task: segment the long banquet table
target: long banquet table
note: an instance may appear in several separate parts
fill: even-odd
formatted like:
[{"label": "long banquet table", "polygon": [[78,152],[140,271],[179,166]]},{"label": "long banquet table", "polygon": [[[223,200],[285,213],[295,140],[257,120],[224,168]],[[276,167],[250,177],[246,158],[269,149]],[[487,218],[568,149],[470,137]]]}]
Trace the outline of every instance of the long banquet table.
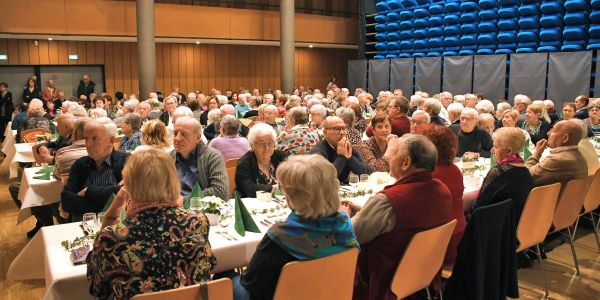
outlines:
[{"label": "long banquet table", "polygon": [[49,180],[37,179],[33,178],[41,175],[35,173],[42,169],[41,167],[35,167],[31,168],[24,168],[18,198],[22,203],[17,220],[17,225],[21,223],[29,217],[31,216],[31,207],[41,206],[59,202],[61,193],[63,188],[60,182],[51,175]]},{"label": "long banquet table", "polygon": [[9,171],[9,178],[16,178],[18,175],[19,163],[29,163],[35,161],[33,155],[32,148],[36,143],[16,143],[7,149],[6,156],[3,161],[2,164],[3,167],[8,167]]}]

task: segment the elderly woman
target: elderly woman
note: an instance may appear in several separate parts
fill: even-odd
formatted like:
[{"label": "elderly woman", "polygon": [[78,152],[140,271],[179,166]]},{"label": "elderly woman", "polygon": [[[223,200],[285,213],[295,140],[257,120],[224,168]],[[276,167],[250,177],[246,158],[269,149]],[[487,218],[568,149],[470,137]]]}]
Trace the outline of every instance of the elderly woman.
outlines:
[{"label": "elderly woman", "polygon": [[16,140],[22,142],[20,139],[21,133],[23,130],[40,128],[49,130],[53,133],[56,132],[56,126],[48,118],[44,117],[46,113],[43,108],[43,104],[41,100],[37,99],[33,99],[29,104],[27,112],[27,118],[19,124]]},{"label": "elderly woman", "polygon": [[234,277],[234,299],[272,299],[274,295],[280,273],[284,265],[293,261],[306,261],[320,258],[335,254],[359,246],[350,219],[345,212],[339,212],[340,202],[338,194],[339,183],[335,167],[320,155],[306,155],[292,156],[277,169],[277,177],[289,207],[292,211],[285,221],[276,223],[270,227],[257,247],[245,273],[238,277]]},{"label": "elderly woman", "polygon": [[142,123],[140,115],[136,113],[132,113],[124,116],[124,120],[121,126],[124,135],[121,140],[119,147],[119,151],[126,152],[130,152],[136,149],[141,143],[141,134],[140,130]]},{"label": "elderly woman", "polygon": [[243,116],[245,118],[249,118],[258,116],[258,109],[261,104],[263,104],[263,99],[259,96],[253,96],[249,97],[249,104],[251,109],[246,112]]},{"label": "elderly woman", "polygon": [[591,132],[593,136],[600,136],[600,103],[596,102],[591,102],[587,108],[588,110],[588,118],[584,120],[585,125],[586,124],[588,128],[588,132]]},{"label": "elderly woman", "polygon": [[372,171],[377,172],[389,172],[390,170],[389,160],[391,156],[396,150],[395,144],[398,140],[396,136],[391,134],[391,122],[388,116],[384,114],[377,114],[372,120],[371,125],[373,129],[373,136],[359,144],[356,148],[364,162],[365,162]]},{"label": "elderly woman", "polygon": [[313,105],[310,109],[310,120],[311,118],[310,124],[311,128],[316,131],[319,135],[319,136],[322,141],[323,135],[323,127],[325,119],[327,116],[327,108],[324,106],[320,104],[315,104],[317,105]]},{"label": "elderly woman", "polygon": [[307,109],[304,107],[294,107],[286,114],[286,127],[289,129],[282,132],[277,138],[277,144],[276,146],[277,150],[283,151],[292,154],[304,154],[309,153],[313,146],[319,142],[320,140],[319,136],[317,132],[309,128],[308,121],[309,123],[309,117]]},{"label": "elderly woman", "polygon": [[277,181],[275,176],[275,172],[280,163],[286,159],[287,153],[275,149],[276,134],[274,129],[269,124],[263,123],[256,123],[250,130],[248,134],[248,140],[250,144],[251,150],[241,157],[238,161],[235,179],[236,188],[242,197],[256,197],[256,191],[272,192],[277,189]]},{"label": "elderly woman", "polygon": [[447,249],[445,259],[445,264],[453,264],[456,259],[457,249],[466,226],[466,223],[463,211],[463,193],[464,189],[463,176],[460,170],[454,163],[454,159],[458,150],[458,140],[456,135],[449,127],[430,125],[426,125],[420,132],[425,136],[436,146],[438,153],[437,165],[433,173],[433,177],[438,179],[447,186],[452,196],[451,207],[451,218],[458,220],[451,238],[450,243]]},{"label": "elderly woman", "polygon": [[[502,120],[502,127],[515,127],[519,128],[516,125],[519,119],[520,115],[518,110],[512,109],[510,109],[503,112],[501,122]],[[525,143],[531,145],[536,145],[531,143],[531,138],[529,134],[526,130],[522,129],[521,129],[526,141]]]},{"label": "elderly woman", "polygon": [[347,137],[352,145],[359,145],[362,141],[362,136],[366,129],[366,125],[364,119],[362,117],[360,108],[358,104],[353,103],[345,107],[341,107],[336,110],[336,116],[340,117],[346,124],[348,128]]},{"label": "elderly woman", "polygon": [[521,131],[517,128],[511,127],[503,127],[494,132],[493,139],[493,158],[497,164],[494,168],[490,169],[483,182],[477,199],[473,205],[472,209],[500,202],[511,198],[515,206],[515,212],[516,220],[519,220],[527,198],[534,185],[533,179],[528,169],[525,167],[523,159],[518,154],[525,144],[525,138]]},{"label": "elderly woman", "polygon": [[489,113],[481,113],[478,118],[479,122],[479,127],[485,130],[490,136],[493,134],[495,127],[496,121],[493,115]]},{"label": "elderly woman", "polygon": [[572,102],[565,102],[562,107],[562,116],[564,120],[569,120],[575,117],[576,109],[576,105]]},{"label": "elderly woman", "polygon": [[220,136],[215,138],[210,141],[209,146],[214,148],[222,154],[225,160],[236,159],[244,155],[250,148],[249,144],[247,139],[239,136],[239,128],[240,130],[239,122],[233,115],[225,115],[220,122]]},{"label": "elderly woman", "polygon": [[[93,250],[87,257],[87,276],[90,282],[90,293],[99,298],[129,299],[137,294],[173,289],[210,281],[210,273],[216,264],[216,260],[211,251],[211,247],[208,241],[209,227],[208,221],[202,213],[183,209],[180,194],[180,185],[174,165],[168,154],[156,149],[148,149],[134,154],[128,159],[123,171],[123,186],[112,202],[103,219],[102,229],[95,241]],[[126,218],[122,224],[118,220],[122,210],[126,210]],[[149,180],[137,180],[142,177]]]},{"label": "elderly woman", "polygon": [[208,115],[211,110],[217,109],[219,108],[219,104],[218,100],[215,96],[211,96],[208,98],[207,109],[200,116],[200,121],[201,125],[208,126]]},{"label": "elderly woman", "polygon": [[164,123],[158,120],[152,120],[143,124],[141,128],[141,142],[143,146],[136,148],[136,150],[151,148],[155,148],[163,150],[166,152],[170,152],[174,147],[169,143],[167,129]]},{"label": "elderly woman", "polygon": [[550,127],[549,121],[548,121],[543,117],[545,110],[543,103],[538,102],[534,102],[527,107],[524,120],[522,123],[521,128],[527,131],[531,137],[531,143],[536,144],[539,140],[547,138]]}]

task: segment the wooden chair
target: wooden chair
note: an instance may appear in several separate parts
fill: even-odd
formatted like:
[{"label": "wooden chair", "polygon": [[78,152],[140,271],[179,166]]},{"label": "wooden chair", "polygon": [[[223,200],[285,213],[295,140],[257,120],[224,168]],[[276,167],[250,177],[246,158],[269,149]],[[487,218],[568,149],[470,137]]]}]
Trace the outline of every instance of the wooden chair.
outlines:
[{"label": "wooden chair", "polygon": [[337,300],[352,299],[354,281],[358,251],[357,247],[329,256],[317,259],[306,261],[296,261],[288,263],[284,266],[279,277],[273,300],[300,300],[309,299],[313,300],[324,299],[335,299]]},{"label": "wooden chair", "polygon": [[214,280],[207,283],[203,283],[174,289],[144,294],[138,294],[131,299],[136,300],[159,300],[178,299],[185,300],[183,299],[214,300],[233,300],[233,289],[231,280],[227,278],[221,278],[223,279]]},{"label": "wooden chair", "polygon": [[227,171],[229,182],[229,197],[232,198],[234,197],[235,185],[235,183],[236,167],[227,167]]},{"label": "wooden chair", "polygon": [[113,144],[114,149],[117,150],[119,149],[122,137],[120,136],[117,137],[116,136]]},{"label": "wooden chair", "polygon": [[[597,224],[600,223],[600,220],[596,221],[594,214],[594,210],[600,206],[600,169],[598,169],[594,175],[590,177],[589,186],[587,191],[583,203],[583,209],[576,222],[575,227],[573,234],[574,238],[578,226],[579,218],[584,217],[588,218],[592,222],[593,230],[596,240],[599,253],[600,251],[600,237],[599,239]],[[589,217],[585,216],[589,213]]]},{"label": "wooden chair", "polygon": [[554,184],[537,187],[531,190],[527,199],[517,227],[517,239],[519,243],[516,252],[526,251],[531,247],[536,246],[538,259],[544,280],[545,296],[548,297],[548,288],[539,246],[544,240],[551,226],[561,186],[560,182]]},{"label": "wooden chair", "polygon": [[582,209],[584,197],[586,192],[589,179],[587,176],[582,178],[570,180],[561,191],[554,213],[554,216],[552,222],[552,233],[561,231],[567,229],[568,238],[572,253],[577,275],[579,274],[579,268],[576,253],[573,242],[574,238],[571,228],[575,223]]},{"label": "wooden chair", "polygon": [[399,263],[391,283],[391,291],[395,294],[398,299],[404,298],[418,291],[428,287],[436,275],[440,271],[449,242],[457,221],[453,220],[445,224],[416,234],[411,239]]},{"label": "wooden chair", "polygon": [[50,130],[42,128],[34,128],[32,129],[24,130],[22,131],[20,136],[23,141],[27,143],[37,142],[38,141],[37,136],[42,134],[46,136],[46,141],[50,140],[52,136],[52,132]]},{"label": "wooden chair", "polygon": [[40,143],[35,145],[32,147],[32,151],[34,159],[34,163],[38,166],[45,162],[41,156],[38,151],[41,146],[46,146],[47,144],[47,142],[43,142],[45,143]]},{"label": "wooden chair", "polygon": [[234,159],[230,159],[226,161],[226,168],[230,168],[233,167],[233,168],[237,167],[237,164],[238,158]]}]

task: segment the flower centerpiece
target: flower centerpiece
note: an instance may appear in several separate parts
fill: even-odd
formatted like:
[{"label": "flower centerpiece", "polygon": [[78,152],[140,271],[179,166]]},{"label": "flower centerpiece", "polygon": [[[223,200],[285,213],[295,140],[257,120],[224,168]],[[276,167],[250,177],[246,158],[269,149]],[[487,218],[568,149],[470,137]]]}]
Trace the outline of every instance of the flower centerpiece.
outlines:
[{"label": "flower centerpiece", "polygon": [[72,263],[76,265],[85,263],[86,256],[91,250],[90,244],[95,240],[99,233],[98,231],[94,233],[88,233],[81,237],[76,237],[73,241],[65,240],[61,242],[61,245],[65,250],[70,252],[70,259]]},{"label": "flower centerpiece", "polygon": [[215,196],[207,196],[202,199],[202,206],[200,211],[205,214],[208,219],[211,226],[217,225],[219,222],[219,218],[221,214],[221,207],[225,202],[221,199]]}]

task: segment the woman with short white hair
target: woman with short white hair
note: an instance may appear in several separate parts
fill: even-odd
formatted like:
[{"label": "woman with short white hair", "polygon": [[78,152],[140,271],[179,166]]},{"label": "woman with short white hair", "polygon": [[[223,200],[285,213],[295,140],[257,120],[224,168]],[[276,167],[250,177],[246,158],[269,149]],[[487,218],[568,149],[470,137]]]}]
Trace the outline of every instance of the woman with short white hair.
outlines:
[{"label": "woman with short white hair", "polygon": [[327,116],[327,109],[324,105],[319,104],[312,106],[310,109],[310,127],[318,133],[321,140],[322,140],[323,136],[323,126],[325,119]]},{"label": "woman with short white hair", "polygon": [[29,104],[27,114],[27,118],[18,125],[17,132],[16,140],[21,143],[21,131],[29,129],[47,129],[54,133],[55,133],[57,129],[53,122],[44,116],[46,113],[43,107],[42,101],[38,99],[32,99]]},{"label": "woman with short white hair", "polygon": [[485,99],[480,101],[475,105],[475,108],[478,112],[480,114],[486,113],[491,114],[494,112],[494,106],[492,102],[489,100]]},{"label": "woman with short white hair", "polygon": [[95,108],[91,110],[90,110],[89,114],[90,118],[95,119],[101,117],[107,117],[107,112],[105,109],[101,108]]},{"label": "woman with short white hair", "polygon": [[279,277],[282,269],[287,263],[295,261],[306,261],[321,258],[351,249],[359,247],[349,216],[345,212],[339,211],[340,201],[338,193],[339,185],[336,168],[320,154],[292,156],[277,169],[277,178],[280,183],[280,187],[292,212],[288,216],[285,221],[278,222],[271,226],[259,244],[244,274],[233,279],[234,291],[234,299],[273,299]]},{"label": "woman with short white hair", "polygon": [[313,146],[317,144],[320,140],[318,133],[311,129],[308,124],[309,120],[309,116],[307,108],[303,107],[294,107],[286,114],[286,128],[290,128],[280,133],[280,134],[277,138],[277,149],[292,154],[305,154],[309,153]]},{"label": "woman with short white hair", "polygon": [[484,113],[480,114],[478,119],[479,121],[479,127],[480,127],[490,134],[490,137],[493,133],[495,128],[495,118],[489,113]]},{"label": "woman with short white hair", "polygon": [[276,134],[272,126],[265,123],[257,123],[251,127],[247,136],[251,149],[238,160],[235,181],[236,188],[242,197],[256,197],[256,191],[272,192],[277,189],[277,181],[275,176],[275,172],[280,163],[284,161],[287,157],[286,153],[279,150],[275,150]]}]

